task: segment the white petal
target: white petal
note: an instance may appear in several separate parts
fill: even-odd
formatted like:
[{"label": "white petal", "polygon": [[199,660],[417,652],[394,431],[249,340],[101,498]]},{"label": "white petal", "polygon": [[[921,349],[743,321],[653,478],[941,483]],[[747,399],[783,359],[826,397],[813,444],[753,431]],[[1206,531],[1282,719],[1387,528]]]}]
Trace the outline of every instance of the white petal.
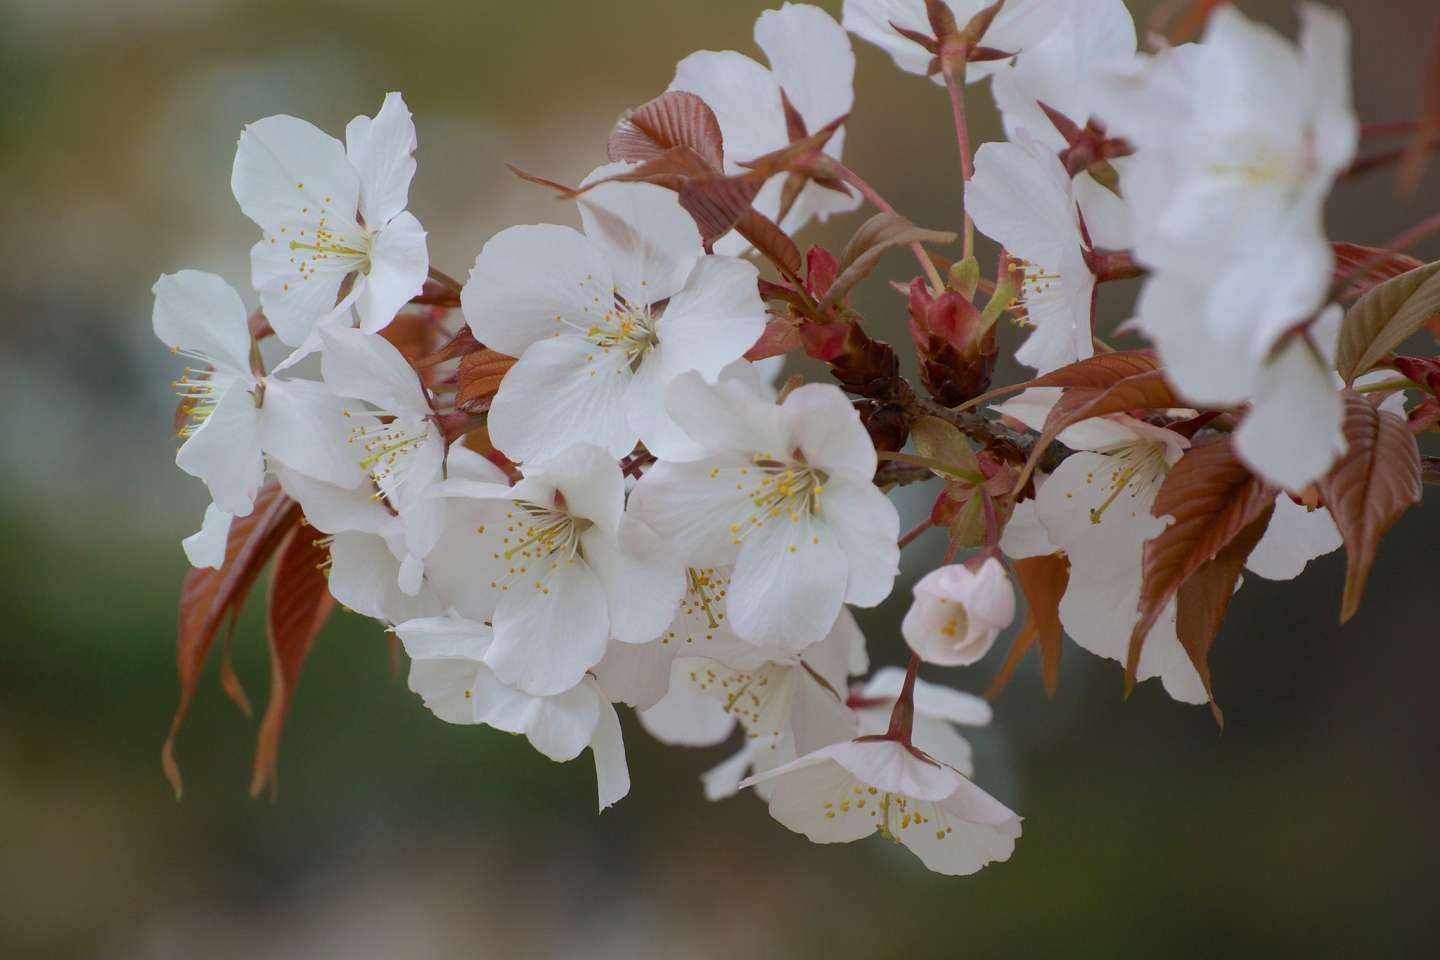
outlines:
[{"label": "white petal", "polygon": [[1289,490],[1298,491],[1324,474],[1347,447],[1343,431],[1343,400],[1334,385],[1329,366],[1323,366],[1309,346],[1298,337],[1285,347],[1261,377],[1251,407],[1234,436],[1236,453],[1248,466],[1268,481]]},{"label": "white petal", "polygon": [[334,210],[337,216],[352,218],[359,205],[360,181],[340,142],[306,121],[283,115],[268,117],[246,126],[240,137],[232,173],[232,190],[244,213],[265,230],[308,217],[302,210]]},{"label": "white petal", "polygon": [[485,456],[465,446],[464,437],[451,443],[447,452],[446,461],[446,478],[508,486],[509,478],[497,465]]},{"label": "white petal", "polygon": [[613,714],[613,708],[601,698],[592,683],[581,682],[571,689],[554,696],[539,698],[536,702],[538,707],[528,719],[525,730],[528,739],[538,751],[553,760],[563,762],[574,758],[590,743],[603,710]]},{"label": "white petal", "polygon": [[[578,444],[566,450],[561,456],[539,463],[525,465],[523,484],[536,483],[549,486],[564,496],[569,514],[589,520],[609,535],[618,536],[624,501],[624,479],[615,461],[600,448],[591,444]],[[517,484],[515,499],[526,499]]]},{"label": "white petal", "polygon": [[456,658],[480,661],[491,643],[492,631],[488,625],[466,619],[451,613],[442,616],[426,617],[408,620],[395,625],[394,632],[401,640],[409,657],[413,660]]},{"label": "white petal", "polygon": [[224,565],[230,528],[233,516],[211,503],[206,508],[200,530],[182,540],[182,547],[191,566],[219,569]]},{"label": "white petal", "polygon": [[368,485],[346,488],[313,479],[288,468],[283,465],[276,465],[275,473],[286,494],[299,502],[307,522],[318,530],[328,534],[352,531],[379,534],[395,519],[390,511],[373,497],[373,488]]},{"label": "white petal", "polygon": [[849,112],[853,104],[853,84],[855,59],[846,31],[825,11],[814,5],[785,3],[779,10],[768,10],[761,14],[754,26],[754,40],[765,53],[775,79],[805,121],[811,133]]},{"label": "white petal", "polygon": [[355,302],[355,309],[360,318],[361,329],[368,333],[375,333],[387,326],[403,306],[422,291],[429,267],[425,232],[416,218],[407,211],[394,218],[376,237],[370,252],[369,272],[364,278],[364,285]]},{"label": "white petal", "polygon": [[[969,742],[949,723],[920,713],[918,706],[913,722],[912,741],[915,746],[931,757],[952,767],[966,777],[972,777],[974,773],[973,751]],[[886,725],[874,732],[883,733],[888,725],[888,717]]]},{"label": "white petal", "polygon": [[209,489],[216,506],[237,516],[249,515],[264,477],[264,460],[261,453],[259,424],[260,414],[252,393],[244,382],[235,382],[219,399],[214,409],[195,433],[191,435],[177,453],[176,463],[183,471],[202,480]]},{"label": "white petal", "polygon": [[487,667],[467,659],[435,659],[431,660],[412,660],[408,682],[409,689],[419,695],[426,706],[440,719],[448,723],[468,725],[479,722],[475,717],[475,690],[479,676],[490,674]]},{"label": "white petal", "polygon": [[577,558],[572,562],[561,561],[555,568],[536,572],[535,578],[519,578],[501,595],[494,614],[495,639],[485,660],[501,680],[535,696],[548,696],[571,688],[604,656],[608,634],[606,598],[600,580],[585,563]]},{"label": "white petal", "polygon": [[427,587],[414,596],[408,596],[401,592],[398,581],[400,563],[381,537],[361,532],[339,532],[330,546],[331,565],[329,583],[332,595],[342,604],[360,614],[391,623],[439,614],[441,606]]},{"label": "white petal", "polygon": [[686,682],[686,678],[696,660],[675,661],[669,692],[650,708],[639,711],[638,715],[642,725],[652,736],[666,744],[682,746],[706,746],[722,742],[729,736],[737,723],[717,699],[699,692]]},{"label": "white petal", "polygon": [[851,739],[856,735],[857,725],[855,714],[837,697],[836,693],[823,687],[800,668],[797,673],[788,721],[796,749],[800,753],[807,753],[820,748]]},{"label": "white petal", "polygon": [[1315,3],[1303,3],[1300,9],[1301,27],[1300,42],[1309,79],[1309,90],[1315,102],[1313,119],[1316,149],[1327,171],[1338,171],[1348,165],[1355,153],[1359,130],[1351,101],[1350,78],[1350,41],[1348,24],[1339,12]]},{"label": "white petal", "polygon": [[824,527],[812,522],[808,514],[797,514],[794,522],[783,517],[769,520],[747,532],[733,571],[726,609],[731,627],[740,638],[762,645],[778,645],[797,651],[822,639],[834,623],[845,597],[848,563],[843,544]]},{"label": "white petal", "polygon": [[669,691],[672,663],[680,645],[671,640],[664,639],[643,643],[626,643],[613,639],[608,643],[605,657],[590,670],[609,701],[625,703],[639,710],[646,710],[657,704]]},{"label": "white petal", "polygon": [[748,741],[737,752],[703,773],[701,778],[705,797],[712,802],[727,798],[738,792],[739,784],[753,764],[755,745]]},{"label": "white petal", "polygon": [[889,596],[899,569],[899,515],[892,501],[869,480],[836,474],[831,476],[820,497],[821,512],[817,526],[821,537],[829,536],[838,540],[847,562],[844,601],[859,607],[873,607]]},{"label": "white petal", "polygon": [[1052,555],[1057,551],[1037,513],[1036,500],[1032,498],[1015,505],[999,542],[999,547],[1005,555],[1013,559]]},{"label": "white petal", "polygon": [[631,785],[618,716],[613,706],[602,702],[599,717],[590,745],[596,768],[598,804],[602,812],[628,794]]},{"label": "white petal", "polygon": [[[844,0],[842,21],[845,28],[862,39],[879,47],[890,55],[900,69],[912,74],[925,75],[933,57],[926,49],[898,32],[894,27],[899,27],[929,36],[932,32],[926,14],[924,4],[915,0]],[[978,5],[970,4],[970,13],[978,12]],[[969,18],[962,14],[956,17],[962,23]],[[952,9],[956,9],[956,3],[951,3]]]},{"label": "white petal", "polygon": [[598,527],[592,528],[582,536],[584,555],[604,587],[607,599],[611,637],[635,645],[659,638],[672,621],[681,598],[685,592],[685,571],[651,529],[633,517],[625,517],[618,538],[607,535]]},{"label": "white petal", "polygon": [[372,230],[382,228],[406,207],[410,185],[416,169],[415,153],[417,142],[413,120],[400,92],[388,92],[375,119],[358,116],[346,127],[346,154],[360,178],[359,210]]},{"label": "white petal", "polygon": [[[770,782],[773,788],[768,812],[782,825],[818,843],[850,842],[872,834],[875,828],[872,818],[864,809],[851,806],[855,801],[853,791],[857,785],[857,777],[822,751],[799,759],[770,772],[753,777],[739,784],[742,788],[756,783]],[[839,805],[842,801],[848,806],[841,812]]]},{"label": "white petal", "polygon": [[326,383],[337,396],[363,399],[388,414],[425,418],[432,412],[416,372],[393,345],[383,338],[351,329],[322,331],[322,374]]},{"label": "white petal", "polygon": [[355,487],[365,478],[353,448],[343,442],[349,431],[342,401],[320,383],[302,380],[284,381],[271,378],[267,382],[260,411],[259,443],[272,460],[314,479],[344,487]]},{"label": "white petal", "polygon": [[185,269],[174,274],[162,275],[152,288],[155,298],[152,321],[156,336],[173,350],[199,354],[232,375],[249,375],[251,342],[245,306],[238,293],[218,275]]},{"label": "white petal", "polygon": [[670,414],[693,439],[707,450],[713,452],[730,451],[743,454],[747,460],[756,451],[782,456],[790,453],[785,448],[789,437],[782,425],[780,409],[767,394],[743,377],[725,377],[715,384],[707,384],[699,374],[689,373],[676,378],[667,391],[666,402]]},{"label": "white petal", "polygon": [[643,476],[630,495],[629,510],[668,543],[683,564],[700,568],[729,565],[738,553],[735,533],[731,531],[754,511],[751,502],[739,480],[741,467],[719,460],[705,460],[692,463],[658,463]]},{"label": "white petal", "polygon": [[[789,438],[804,455],[808,464],[827,471],[845,471],[864,478],[873,477],[877,464],[874,446],[852,403],[839,388],[831,384],[816,383],[802,386],[790,393],[781,406],[782,422]],[[791,450],[770,451],[782,457],[790,455]]]},{"label": "white petal", "polygon": [[[281,341],[292,347],[307,347],[307,352],[313,352],[315,344],[308,342],[316,326],[332,326],[343,322],[355,293],[339,301],[340,286],[350,269],[348,264],[341,264],[332,269],[318,269],[300,274],[293,254],[285,244],[283,235],[268,235],[255,244],[251,251],[251,278],[267,320]],[[356,284],[363,287],[363,279]]]},{"label": "white petal", "polygon": [[489,348],[518,358],[528,346],[559,331],[582,333],[613,307],[614,285],[610,268],[597,244],[571,228],[552,225],[525,225],[508,228],[489,240],[477,258],[461,296],[465,317],[476,337]]},{"label": "white petal", "polygon": [[966,781],[953,769],[921,760],[895,741],[851,741],[822,750],[864,783],[888,791],[921,800],[938,801],[949,797]]},{"label": "white petal", "polygon": [[771,72],[752,59],[734,51],[701,51],[688,56],[678,64],[675,77],[668,89],[689,92],[701,97],[715,114],[722,131],[727,172],[734,174],[741,171],[739,164],[779,149],[789,142],[778,84]]},{"label": "white petal", "polygon": [[[692,216],[681,207],[677,192],[649,183],[611,182],[597,186],[579,197],[578,205],[586,238],[597,245],[608,263],[617,289],[627,302],[637,307],[652,304],[678,293],[703,252],[699,230]],[[617,169],[609,165],[592,173],[585,183],[605,177]]]},{"label": "white petal", "polygon": [[974,175],[967,191],[967,207],[978,229],[1016,256],[1048,269],[1058,267],[1062,251],[1069,247],[1079,248],[1081,240],[1069,191],[1070,178],[1054,153],[1029,140],[1021,143],[992,142],[984,144],[976,151]]},{"label": "white petal", "polygon": [[1266,531],[1246,561],[1246,568],[1261,577],[1272,580],[1289,580],[1299,575],[1310,561],[1339,549],[1342,540],[1329,511],[1323,507],[1312,510],[1294,502],[1288,495],[1282,494],[1276,498],[1276,507]]},{"label": "white petal", "polygon": [[675,368],[695,370],[708,382],[715,382],[725,368],[742,357],[763,333],[768,315],[757,289],[758,272],[754,265],[746,261],[720,256],[706,256],[698,261],[682,289],[671,300],[655,328],[659,342],[657,352],[677,353],[680,359]]},{"label": "white petal", "polygon": [[1020,818],[1007,810],[1008,817],[998,822],[977,822],[971,819],[976,808],[981,807],[988,815],[990,806],[1001,806],[972,783],[964,781],[956,794],[926,812],[926,822],[901,831],[900,841],[919,857],[929,870],[946,875],[955,876],[972,874],[990,863],[1008,859],[1021,832]]},{"label": "white petal", "polygon": [[491,406],[489,422],[492,442],[510,459],[519,462],[558,457],[565,449],[580,443],[599,443],[616,459],[631,453],[639,436],[626,417],[626,393],[632,377],[626,356],[619,350],[605,351],[581,336],[567,335],[546,338],[529,346],[503,378]]}]

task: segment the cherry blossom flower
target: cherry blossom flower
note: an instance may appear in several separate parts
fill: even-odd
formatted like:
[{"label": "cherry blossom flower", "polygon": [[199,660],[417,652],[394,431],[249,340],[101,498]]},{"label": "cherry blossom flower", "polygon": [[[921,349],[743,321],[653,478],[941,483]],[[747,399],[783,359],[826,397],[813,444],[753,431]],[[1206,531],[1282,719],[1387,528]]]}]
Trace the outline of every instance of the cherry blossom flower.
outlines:
[{"label": "cherry blossom flower", "polygon": [[[928,36],[933,35],[924,0],[844,0],[842,21],[846,29],[889,54],[900,69],[911,74],[926,75],[934,57],[924,47],[900,33],[896,27]],[[1008,0],[991,23],[981,42],[985,47],[1017,55],[1041,40],[1056,27],[1064,0]],[[961,29],[983,9],[991,5],[992,0],[945,0]],[[1000,67],[996,60],[968,64],[966,80],[973,81],[990,75]]]},{"label": "cherry blossom flower", "polygon": [[524,735],[534,748],[552,760],[566,762],[589,746],[595,763],[601,812],[628,794],[630,782],[617,712],[593,678],[586,677],[571,688],[548,696],[532,696],[501,682],[484,660],[494,640],[492,629],[485,624],[450,615],[412,620],[394,627],[412,661],[409,688],[421,696],[427,708],[444,721],[457,724],[485,724],[508,733]]},{"label": "cherry blossom flower", "polygon": [[1136,259],[1153,270],[1137,305],[1137,325],[1154,340],[1178,388],[1196,402],[1221,405],[1250,402],[1253,408],[1236,435],[1237,452],[1269,481],[1297,491],[1322,474],[1345,448],[1340,429],[1342,405],[1330,377],[1340,316],[1339,308],[1324,309],[1334,262],[1323,228],[1322,208],[1332,183],[1353,157],[1359,132],[1350,103],[1347,26],[1339,14],[1306,3],[1299,48],[1225,5],[1213,13],[1202,43],[1171,50],[1119,71],[1101,84],[1104,115],[1138,149],[1127,165],[1122,188],[1133,216]]},{"label": "cherry blossom flower", "polygon": [[706,657],[684,657],[674,660],[669,690],[662,699],[639,714],[643,726],[660,741],[671,745],[704,746],[724,742],[738,724],[746,733],[741,749],[702,776],[707,799],[716,800],[733,795],[747,772],[768,770],[795,759],[798,750],[806,752],[851,738],[856,734],[856,716],[841,700],[848,676],[868,670],[864,637],[849,610],[843,610],[826,638],[797,656],[738,642],[723,648],[709,646]]},{"label": "cherry blossom flower", "polygon": [[903,621],[901,631],[907,643],[925,662],[948,666],[960,666],[972,664],[983,658],[993,645],[1000,632],[1009,627],[1015,616],[1014,590],[1002,561],[990,555],[973,567],[969,564],[951,564],[930,571],[914,586],[914,600]]},{"label": "cherry blossom flower", "polygon": [[798,387],[779,406],[749,383],[733,379],[710,385],[693,373],[677,378],[667,396],[672,417],[706,453],[702,459],[681,463],[660,461],[643,476],[631,496],[630,509],[674,549],[684,563],[697,568],[734,564],[725,608],[734,633],[753,643],[799,651],[824,637],[845,603],[872,607],[888,595],[898,570],[898,515],[892,503],[871,482],[877,462],[874,448],[852,405],[836,386],[817,384]]},{"label": "cherry blossom flower", "polygon": [[[266,316],[279,337],[292,347],[306,344],[316,324],[338,322],[353,304],[363,330],[373,333],[385,327],[405,303],[421,292],[429,267],[424,230],[405,208],[415,167],[415,127],[400,93],[388,93],[376,117],[357,116],[347,125],[344,144],[303,120],[284,115],[268,117],[247,126],[239,139],[232,177],[232,190],[243,212],[264,231],[252,251],[253,278]],[[344,295],[346,277],[353,279]]]},{"label": "cherry blossom flower", "polygon": [[477,338],[492,348],[519,358],[502,382],[490,411],[490,433],[494,444],[515,462],[552,457],[574,443],[594,443],[618,458],[630,453],[639,438],[656,455],[690,455],[693,446],[665,412],[664,390],[677,375],[693,369],[710,382],[755,343],[767,320],[754,265],[730,257],[704,256],[698,230],[673,193],[653,185],[611,182],[599,185],[583,196],[580,207],[585,233],[554,225],[516,226],[490,239],[477,259],[462,296],[466,318]]},{"label": "cherry blossom flower", "polygon": [[[163,276],[154,284],[154,333],[176,353],[205,366],[187,368],[175,384],[179,398],[188,405],[188,420],[181,434],[186,438],[176,457],[177,466],[206,483],[219,513],[248,516],[265,475],[266,457],[313,477],[339,483],[358,482],[361,476],[340,445],[331,441],[342,418],[343,404],[320,383],[261,375],[252,368],[247,312],[238,293],[220,276],[189,270]],[[219,536],[221,518],[218,513],[206,517],[211,537]],[[214,560],[213,548],[203,552]]]},{"label": "cherry blossom flower", "polygon": [[191,566],[220,569],[224,563],[233,515],[222,510],[212,502],[205,510],[200,530],[182,540],[182,547]]},{"label": "cherry blossom flower", "polygon": [[423,561],[444,530],[445,506],[434,489],[443,477],[445,451],[443,439],[421,381],[398,349],[385,339],[353,329],[321,330],[323,378],[335,394],[364,401],[373,408],[369,413],[346,411],[352,423],[349,439],[354,460],[366,471],[377,492],[399,515],[407,551],[400,583],[408,594],[418,588]]},{"label": "cherry blossom flower", "polygon": [[567,691],[605,656],[609,638],[640,644],[657,638],[671,621],[684,589],[683,569],[644,525],[623,520],[624,481],[614,460],[597,446],[576,445],[553,459],[525,464],[521,481],[514,485],[458,479],[446,480],[443,489],[455,514],[433,552],[429,573],[440,594],[464,617],[493,623],[494,637],[483,658],[502,682],[539,697]]},{"label": "cherry blossom flower", "polygon": [[993,862],[1008,859],[1021,832],[1019,817],[956,770],[913,747],[888,739],[862,739],[831,745],[742,782],[741,787],[771,783],[770,814],[784,826],[818,843],[849,842],[876,833],[908,848],[932,871],[950,875],[968,875]]},{"label": "cherry blossom flower", "polygon": [[[1022,263],[1023,277],[1018,298],[1032,332],[1015,354],[1017,360],[1043,373],[1093,355],[1091,318],[1096,282],[1085,256],[1088,246],[1082,233],[1073,181],[1054,152],[1018,131],[1016,143],[986,143],[976,152],[975,173],[967,191],[967,207],[978,229],[995,240]],[[1114,195],[1104,191],[1094,195],[1095,206],[1121,202]]]},{"label": "cherry blossom flower", "polygon": [[[743,163],[786,147],[798,131],[791,131],[782,102],[782,91],[806,127],[802,135],[815,133],[832,122],[849,114],[853,104],[854,55],[846,32],[827,12],[813,5],[786,3],[779,9],[762,12],[754,27],[754,39],[769,60],[769,69],[736,51],[699,51],[681,61],[669,89],[697,94],[712,109],[721,128],[727,174],[744,173]],[[785,231],[793,234],[814,219],[827,220],[830,215],[855,210],[861,198],[808,183],[781,217],[786,174],[770,177],[752,203],[756,211],[779,223]],[[716,243],[716,251],[738,256],[749,244],[733,232]],[[837,160],[842,157],[845,131],[842,126],[830,139],[823,150]]]},{"label": "cherry blossom flower", "polygon": [[[1085,650],[1124,663],[1133,626],[1138,621],[1144,544],[1165,529],[1169,521],[1150,512],[1163,480],[1189,443],[1177,433],[1122,415],[1085,420],[1067,429],[1059,439],[1074,450],[1047,479],[1036,494],[1036,512],[1050,543],[1070,556],[1070,578],[1058,611],[1066,632]],[[1158,676],[1171,698],[1189,703],[1205,703],[1209,697],[1175,630],[1175,600],[1171,600],[1144,642],[1137,671],[1140,681]],[[1059,391],[1040,387],[994,409],[1039,430]]]},{"label": "cherry blossom flower", "polygon": [[[987,726],[993,718],[992,708],[983,698],[916,678],[913,691],[913,720],[912,741],[916,748],[970,778],[974,772],[971,744],[957,731],[956,726]],[[906,670],[896,667],[886,667],[876,672],[870,680],[852,688],[849,704],[855,710],[861,736],[881,735],[887,731],[893,708],[903,689]]]}]

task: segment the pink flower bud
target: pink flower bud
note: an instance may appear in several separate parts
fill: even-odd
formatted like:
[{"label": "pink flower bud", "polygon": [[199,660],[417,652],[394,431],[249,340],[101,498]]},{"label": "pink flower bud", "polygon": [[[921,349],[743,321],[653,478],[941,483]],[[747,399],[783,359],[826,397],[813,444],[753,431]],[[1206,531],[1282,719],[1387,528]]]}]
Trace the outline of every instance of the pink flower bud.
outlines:
[{"label": "pink flower bud", "polygon": [[1014,591],[1003,564],[994,557],[987,557],[975,570],[966,564],[949,565],[933,570],[915,585],[913,602],[903,621],[902,633],[909,646],[926,662],[947,666],[969,665],[978,661],[988,652],[1000,632],[1010,625],[1015,615]]}]

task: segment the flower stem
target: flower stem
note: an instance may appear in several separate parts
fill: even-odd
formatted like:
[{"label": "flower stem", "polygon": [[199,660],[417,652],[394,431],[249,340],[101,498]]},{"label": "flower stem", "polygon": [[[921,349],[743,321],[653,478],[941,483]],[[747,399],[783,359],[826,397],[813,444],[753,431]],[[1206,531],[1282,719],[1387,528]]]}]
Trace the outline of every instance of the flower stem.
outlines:
[{"label": "flower stem", "polygon": [[[856,188],[870,203],[883,212],[891,214],[898,214],[896,210],[870,185],[851,169],[833,158],[827,158],[827,166],[843,181]],[[909,247],[925,273],[937,296],[944,291],[945,285],[931,259],[919,242],[910,242]]]},{"label": "flower stem", "polygon": [[901,536],[898,541],[899,548],[903,549],[912,543],[921,535],[934,526],[932,519],[928,517],[922,521]]},{"label": "flower stem", "polygon": [[951,105],[962,175],[962,205],[965,209],[963,243],[963,257],[973,256],[974,242],[974,225],[965,202],[969,183],[973,175],[973,170],[964,97],[965,59],[959,58],[958,78],[953,59],[942,55],[942,70]]},{"label": "flower stem", "polygon": [[1375,268],[1384,263],[1392,254],[1400,253],[1440,232],[1440,211],[1404,231],[1379,248],[1381,252],[1362,263],[1332,285],[1329,299],[1333,301],[1338,300],[1353,283],[1365,277]]},{"label": "flower stem", "polygon": [[457,294],[462,292],[463,286],[461,283],[438,269],[431,267],[429,270],[429,279],[453,291]]}]

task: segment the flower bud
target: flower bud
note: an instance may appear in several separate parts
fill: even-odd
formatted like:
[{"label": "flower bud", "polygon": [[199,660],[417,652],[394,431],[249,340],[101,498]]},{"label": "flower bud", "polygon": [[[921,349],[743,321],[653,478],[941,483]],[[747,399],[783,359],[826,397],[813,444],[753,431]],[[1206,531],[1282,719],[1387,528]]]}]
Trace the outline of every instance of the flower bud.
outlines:
[{"label": "flower bud", "polygon": [[962,294],[950,289],[936,296],[921,278],[916,278],[910,288],[910,328],[920,364],[921,378],[929,393],[945,406],[957,406],[982,394],[988,389],[996,360],[997,346],[993,327],[982,322],[980,313]]},{"label": "flower bud", "polygon": [[987,557],[973,571],[970,564],[953,564],[933,570],[914,586],[914,600],[902,623],[902,633],[910,648],[927,662],[944,666],[972,665],[987,653],[1000,633],[1012,623],[1015,613],[1014,589],[1002,563],[994,557]]}]

